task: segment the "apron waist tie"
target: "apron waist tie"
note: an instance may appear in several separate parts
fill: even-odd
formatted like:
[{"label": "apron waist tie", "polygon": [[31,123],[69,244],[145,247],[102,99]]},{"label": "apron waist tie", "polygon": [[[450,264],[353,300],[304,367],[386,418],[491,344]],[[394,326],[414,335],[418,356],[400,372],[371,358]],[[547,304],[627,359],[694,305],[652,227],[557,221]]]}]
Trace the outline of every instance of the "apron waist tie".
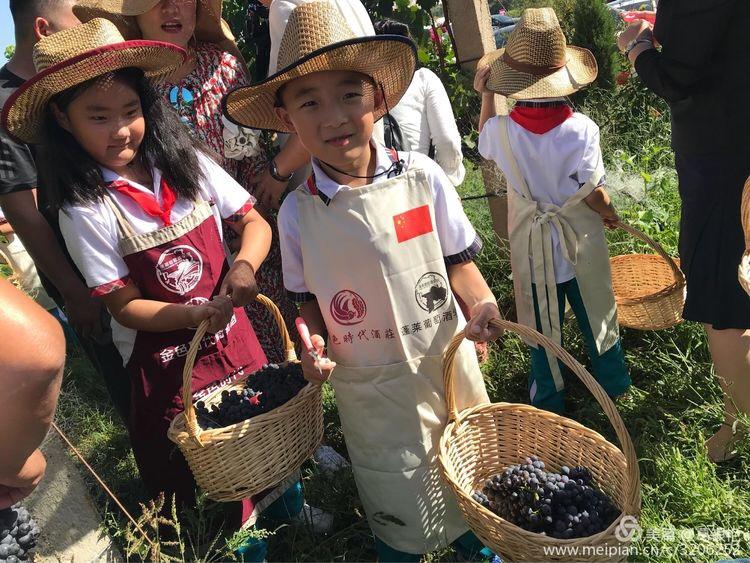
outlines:
[{"label": "apron waist tie", "polygon": [[[552,204],[537,204],[537,213],[532,217],[531,234],[531,255],[537,288],[537,300],[542,334],[561,344],[562,338],[560,320],[560,305],[557,298],[557,288],[554,265],[554,255],[551,226],[555,226],[564,258],[572,264],[576,265],[578,245],[577,236],[567,220],[559,213],[561,208]],[[557,392],[564,388],[564,383],[557,359],[550,350],[545,350]]]}]

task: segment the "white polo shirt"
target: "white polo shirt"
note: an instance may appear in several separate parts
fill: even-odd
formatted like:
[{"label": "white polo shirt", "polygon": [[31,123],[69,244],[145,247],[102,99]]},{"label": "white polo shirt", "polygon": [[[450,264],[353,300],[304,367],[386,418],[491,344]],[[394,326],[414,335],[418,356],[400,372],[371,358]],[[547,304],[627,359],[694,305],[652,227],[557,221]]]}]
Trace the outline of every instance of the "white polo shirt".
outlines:
[{"label": "white polo shirt", "polygon": [[[427,156],[414,152],[405,153],[399,152],[397,156],[404,161],[404,172],[413,167],[423,169],[432,190],[436,229],[447,265],[462,263],[473,259],[481,250],[482,244],[474,228],[466,216],[459,196],[454,186],[439,166]],[[305,283],[298,210],[296,196],[292,193],[284,201],[280,209],[278,219],[284,285],[291,298],[299,303],[309,300],[313,297]],[[339,191],[357,189],[346,185],[341,185],[331,179],[322,169],[317,161],[313,158],[312,165],[318,191],[329,199],[333,199]],[[376,145],[376,175],[391,169],[392,161],[387,150],[382,145]],[[374,183],[385,181],[388,175],[384,174],[374,179]]]},{"label": "white polo shirt", "polygon": [[[94,295],[103,295],[126,286],[129,278],[129,268],[118,252],[119,233],[117,219],[109,206],[103,201],[85,205],[66,205],[59,213],[60,228],[70,254]],[[205,177],[199,192],[204,201],[213,202],[212,211],[221,237],[223,220],[239,213],[248,213],[256,200],[214,161],[202,152],[196,151]],[[109,194],[114,199],[123,215],[129,222],[137,235],[152,232],[164,226],[159,218],[148,216],[133,199],[112,189]],[[113,339],[126,365],[130,357],[135,339],[136,331],[124,327],[112,319]],[[152,169],[153,184],[151,188],[127,180],[135,189],[154,195],[158,201],[162,201],[161,186],[161,172],[157,168]],[[178,197],[172,209],[171,218],[174,224],[189,214],[194,208],[194,203]],[[102,167],[103,179],[109,182],[124,179],[110,170]]]},{"label": "white polo shirt", "polygon": [[[512,169],[503,152],[500,138],[499,119],[507,120],[510,146],[520,170],[533,198],[537,201],[561,206],[585,184],[602,161],[602,156],[599,141],[599,128],[591,119],[581,113],[575,113],[558,126],[544,134],[536,134],[525,129],[507,116],[495,116],[487,121],[479,137],[479,152],[485,158],[494,161],[510,181],[511,185],[518,191],[519,179],[514,179]],[[575,278],[574,266],[566,260],[560,246],[559,236],[553,225],[552,231],[555,277],[558,284]]]}]

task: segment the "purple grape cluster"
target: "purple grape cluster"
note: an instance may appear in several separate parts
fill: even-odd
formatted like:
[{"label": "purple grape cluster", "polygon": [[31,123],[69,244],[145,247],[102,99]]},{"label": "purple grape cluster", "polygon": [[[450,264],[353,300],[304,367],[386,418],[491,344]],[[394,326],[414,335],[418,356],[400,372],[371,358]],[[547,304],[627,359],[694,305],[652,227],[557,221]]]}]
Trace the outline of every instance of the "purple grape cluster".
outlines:
[{"label": "purple grape cluster", "polygon": [[559,539],[569,539],[585,537],[604,531],[621,513],[612,500],[597,488],[590,470],[581,466],[570,468],[563,466],[559,473],[545,471],[545,464],[536,456],[526,457],[523,464],[509,466],[502,474],[495,475],[486,481],[482,490],[473,492],[474,500],[508,521],[526,530]]},{"label": "purple grape cluster", "polygon": [[18,503],[12,507],[0,511],[0,563],[17,563],[21,561],[29,561],[30,553],[36,546],[40,531],[36,523],[31,517],[27,509]]},{"label": "purple grape cluster", "polygon": [[221,401],[217,404],[211,405],[210,410],[203,401],[197,401],[196,406],[199,425],[205,430],[220,428],[241,422],[277,408],[292,399],[307,383],[302,374],[301,364],[297,363],[281,364],[268,364],[250,376],[241,390],[221,391]]}]

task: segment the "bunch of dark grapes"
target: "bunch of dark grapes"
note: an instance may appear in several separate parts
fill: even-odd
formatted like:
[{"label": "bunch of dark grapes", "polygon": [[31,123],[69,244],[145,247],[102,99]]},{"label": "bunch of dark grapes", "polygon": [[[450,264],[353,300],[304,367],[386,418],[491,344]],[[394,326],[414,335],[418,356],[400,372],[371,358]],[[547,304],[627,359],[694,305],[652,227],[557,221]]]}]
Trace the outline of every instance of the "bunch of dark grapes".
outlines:
[{"label": "bunch of dark grapes", "polygon": [[557,539],[568,539],[585,537],[604,531],[618,516],[620,511],[608,497],[596,487],[591,473],[587,468],[579,466],[574,468],[562,467],[560,473],[546,472],[544,463],[535,456],[526,458],[523,464],[510,466],[501,474],[497,474],[486,481],[482,490],[473,492],[474,500],[508,521],[526,530],[550,536]]},{"label": "bunch of dark grapes", "polygon": [[32,519],[27,509],[17,503],[12,507],[0,511],[0,563],[16,563],[29,560],[30,552],[36,545],[40,532],[36,522]]},{"label": "bunch of dark grapes", "polygon": [[307,383],[302,374],[301,364],[295,363],[283,364],[285,365],[270,364],[251,375],[247,380],[242,390],[222,391],[221,400],[218,404],[211,405],[210,410],[203,401],[196,402],[196,407],[199,423],[204,430],[225,427],[254,417],[274,409],[284,404],[294,397]]}]

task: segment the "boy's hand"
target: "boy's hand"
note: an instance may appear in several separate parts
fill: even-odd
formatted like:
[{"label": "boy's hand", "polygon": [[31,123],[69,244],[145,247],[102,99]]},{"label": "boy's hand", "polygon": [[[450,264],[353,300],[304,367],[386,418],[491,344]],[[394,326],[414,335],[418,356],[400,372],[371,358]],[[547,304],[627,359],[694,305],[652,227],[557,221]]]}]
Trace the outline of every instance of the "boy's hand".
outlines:
[{"label": "boy's hand", "polygon": [[600,215],[605,226],[609,229],[615,229],[619,226],[620,220],[619,216],[613,206],[605,210]]},{"label": "boy's hand", "polygon": [[209,302],[204,304],[190,307],[190,313],[192,326],[197,326],[204,320],[209,320],[209,325],[207,331],[213,334],[225,328],[230,322],[233,312],[232,300],[228,297],[219,295]]},{"label": "boy's hand", "polygon": [[259,292],[255,277],[255,273],[250,263],[244,260],[236,260],[225,277],[220,290],[219,295],[229,297],[234,306],[239,307],[243,307],[254,301]]},{"label": "boy's hand", "polygon": [[490,71],[490,66],[488,65],[481,68],[477,69],[474,79],[473,88],[479,93],[483,95],[487,95],[494,94],[486,86]]},{"label": "boy's hand", "polygon": [[478,303],[472,307],[471,313],[471,317],[465,328],[465,335],[467,339],[474,341],[494,341],[502,335],[504,330],[489,326],[490,319],[502,319],[496,302],[487,300]]},{"label": "boy's hand", "polygon": [[311,342],[320,359],[319,366],[321,371],[318,371],[315,361],[307,351],[303,349],[301,362],[305,379],[314,384],[321,385],[330,378],[332,372],[336,365],[336,363],[325,357],[324,354],[325,343],[323,339],[320,335],[315,334],[311,336]]}]

